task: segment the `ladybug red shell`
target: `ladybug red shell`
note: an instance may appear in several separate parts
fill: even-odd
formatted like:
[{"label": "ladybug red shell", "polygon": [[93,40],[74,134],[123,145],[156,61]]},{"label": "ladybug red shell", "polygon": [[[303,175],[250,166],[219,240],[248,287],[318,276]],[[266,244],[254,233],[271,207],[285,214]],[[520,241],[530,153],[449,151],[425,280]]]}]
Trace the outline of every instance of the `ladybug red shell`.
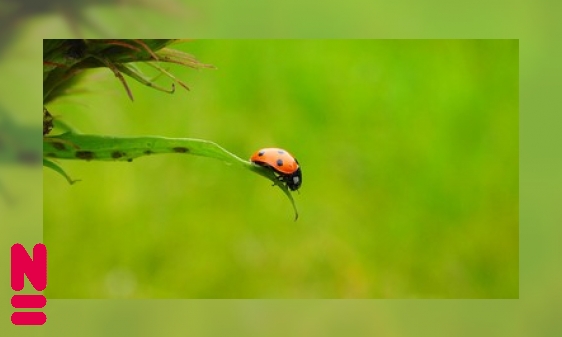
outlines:
[{"label": "ladybug red shell", "polygon": [[279,175],[279,179],[285,183],[290,190],[295,191],[299,189],[302,183],[302,175],[299,163],[292,155],[285,150],[277,148],[265,148],[259,150],[252,155],[250,159],[255,164],[272,169],[276,173]]}]

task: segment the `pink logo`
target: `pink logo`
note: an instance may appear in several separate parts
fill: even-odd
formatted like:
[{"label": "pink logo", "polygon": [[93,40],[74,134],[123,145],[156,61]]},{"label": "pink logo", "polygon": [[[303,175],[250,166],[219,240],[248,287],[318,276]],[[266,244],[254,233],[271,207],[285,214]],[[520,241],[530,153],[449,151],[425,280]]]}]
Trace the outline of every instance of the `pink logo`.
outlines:
[{"label": "pink logo", "polygon": [[[22,244],[14,244],[11,248],[11,288],[15,291],[21,291],[24,287],[24,280],[26,275],[33,288],[37,291],[42,291],[46,288],[47,282],[47,251],[44,244],[38,243],[33,248],[33,258],[29,256]],[[16,311],[11,315],[11,320],[14,325],[43,325],[47,318],[44,312],[28,311]],[[45,307],[47,301],[44,295],[21,295],[17,294],[12,297],[11,302],[12,306],[19,309],[28,308],[36,309]]]}]

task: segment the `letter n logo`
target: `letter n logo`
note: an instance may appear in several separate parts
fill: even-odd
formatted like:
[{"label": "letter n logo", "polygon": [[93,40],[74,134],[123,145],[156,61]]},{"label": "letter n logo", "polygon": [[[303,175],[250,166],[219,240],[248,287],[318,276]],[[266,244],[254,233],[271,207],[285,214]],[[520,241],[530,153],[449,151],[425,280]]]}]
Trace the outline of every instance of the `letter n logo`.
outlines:
[{"label": "letter n logo", "polygon": [[[47,251],[44,244],[38,243],[33,248],[33,257],[30,257],[22,244],[14,244],[11,248],[11,288],[15,291],[19,291],[23,290],[25,277],[26,275],[33,288],[37,291],[42,291],[46,288],[47,282]],[[11,320],[14,325],[43,325],[46,321],[46,316],[43,312],[23,311],[12,313]],[[14,295],[11,300],[13,308],[43,308],[46,304],[46,298],[42,295]]]}]

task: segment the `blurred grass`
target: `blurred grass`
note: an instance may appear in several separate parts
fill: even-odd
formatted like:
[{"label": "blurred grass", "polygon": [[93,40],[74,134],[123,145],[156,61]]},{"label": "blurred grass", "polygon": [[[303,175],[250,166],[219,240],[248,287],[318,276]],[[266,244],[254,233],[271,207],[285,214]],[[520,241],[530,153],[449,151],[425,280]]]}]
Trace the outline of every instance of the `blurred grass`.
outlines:
[{"label": "blurred grass", "polygon": [[49,248],[49,286],[46,291],[47,298],[518,298],[518,44],[516,40],[246,41],[200,40],[177,46],[219,69],[195,71],[172,66],[170,70],[190,86],[192,92],[169,95],[129,82],[136,100],[132,104],[110,71],[95,71],[75,94],[49,105],[50,112],[84,132],[114,135],[155,135],[211,139],[244,159],[261,146],[285,147],[297,157],[303,168],[303,186],[296,200],[301,214],[298,222],[293,224],[291,210],[283,195],[260,178],[207,159],[171,155],[140,159],[133,163],[60,162],[70,175],[83,181],[71,187],[53,171],[44,171],[44,242]]}]

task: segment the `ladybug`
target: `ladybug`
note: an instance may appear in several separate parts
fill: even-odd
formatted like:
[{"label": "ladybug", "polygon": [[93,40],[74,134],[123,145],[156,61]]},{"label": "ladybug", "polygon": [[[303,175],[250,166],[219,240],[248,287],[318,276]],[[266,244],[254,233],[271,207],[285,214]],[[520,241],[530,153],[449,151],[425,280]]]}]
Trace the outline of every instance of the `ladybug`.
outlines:
[{"label": "ladybug", "polygon": [[290,154],[285,150],[277,148],[265,148],[257,151],[251,156],[250,161],[258,165],[272,169],[276,173],[278,174],[278,178],[285,183],[290,190],[295,191],[299,189],[302,183],[302,173],[298,161]]}]

